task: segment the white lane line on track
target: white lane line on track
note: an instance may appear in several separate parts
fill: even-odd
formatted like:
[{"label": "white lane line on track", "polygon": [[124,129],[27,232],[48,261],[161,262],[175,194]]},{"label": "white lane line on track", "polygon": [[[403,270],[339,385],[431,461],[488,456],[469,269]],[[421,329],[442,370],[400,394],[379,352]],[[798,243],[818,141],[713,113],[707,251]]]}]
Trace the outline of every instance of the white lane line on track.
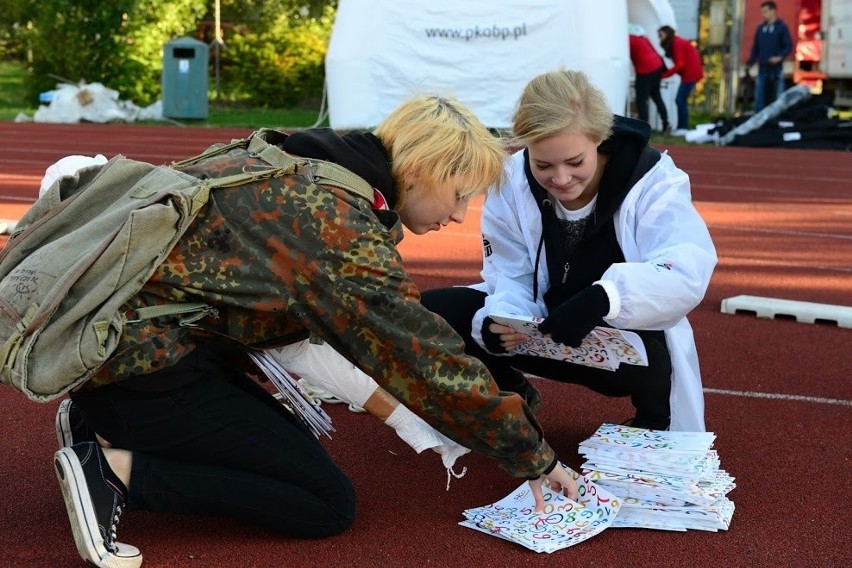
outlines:
[{"label": "white lane line on track", "polygon": [[740,227],[727,225],[711,224],[707,224],[708,228],[714,229],[725,230],[774,234],[780,234],[796,236],[837,239],[852,240],[852,235],[832,233],[775,229],[766,229],[747,227]]},{"label": "white lane line on track", "polygon": [[837,399],[818,397],[799,395],[792,395],[773,393],[750,392],[724,389],[704,388],[705,393],[722,395],[783,400],[787,400],[846,406],[852,407],[852,400]]},{"label": "white lane line on track", "polygon": [[10,196],[4,195],[0,195],[0,201],[8,201],[26,203],[34,203],[36,199],[32,197]]},{"label": "white lane line on track", "polygon": [[[805,198],[808,202],[823,203],[835,203],[839,200],[847,199],[852,197],[850,194],[843,192],[825,196],[803,195],[801,191],[794,189],[772,188],[763,188],[740,186],[734,184],[722,185],[699,183],[692,183],[693,194],[699,193],[704,190],[715,191],[730,191],[738,193],[750,192],[753,193],[764,193],[776,195],[781,194],[793,195]],[[838,178],[824,178],[820,181],[827,183],[838,183]]]},{"label": "white lane line on track", "polygon": [[719,265],[726,265],[736,260],[740,264],[745,262],[756,265],[760,265],[766,267],[777,267],[825,271],[842,272],[847,272],[852,273],[852,268],[842,267],[829,267],[825,266],[804,264],[799,262],[783,262],[749,258],[735,257],[724,257],[719,260]]}]

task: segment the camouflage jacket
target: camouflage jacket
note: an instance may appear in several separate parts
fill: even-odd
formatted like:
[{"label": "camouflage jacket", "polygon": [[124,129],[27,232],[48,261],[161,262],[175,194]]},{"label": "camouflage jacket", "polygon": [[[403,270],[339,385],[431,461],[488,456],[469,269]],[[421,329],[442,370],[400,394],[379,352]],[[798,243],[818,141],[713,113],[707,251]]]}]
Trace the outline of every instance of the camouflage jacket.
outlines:
[{"label": "camouflage jacket", "polygon": [[[183,327],[166,318],[128,325],[113,356],[86,387],[91,388],[169,367],[209,337],[208,331],[223,334],[249,347],[274,347],[313,335],[329,343],[413,411],[449,437],[478,452],[497,459],[510,474],[527,478],[543,472],[555,458],[536,420],[518,396],[502,396],[482,363],[464,354],[464,343],[448,324],[422,306],[418,290],[405,271],[396,246],[403,234],[397,213],[372,209],[372,203],[336,188],[314,184],[304,176],[295,174],[232,188],[217,188],[185,235],[127,308],[176,302],[204,302],[218,309],[218,318],[206,317],[194,327]],[[217,177],[267,165],[238,149],[183,170],[191,175]]]}]

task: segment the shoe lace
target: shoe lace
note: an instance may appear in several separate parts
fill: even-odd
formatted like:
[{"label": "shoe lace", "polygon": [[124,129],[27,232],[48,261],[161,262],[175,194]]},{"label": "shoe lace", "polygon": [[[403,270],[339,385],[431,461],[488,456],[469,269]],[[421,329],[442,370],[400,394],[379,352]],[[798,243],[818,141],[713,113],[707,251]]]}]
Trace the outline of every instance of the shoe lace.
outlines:
[{"label": "shoe lace", "polygon": [[117,526],[120,520],[123,510],[122,506],[120,504],[115,506],[115,513],[111,520],[111,523],[108,530],[107,538],[105,540],[105,546],[109,552],[116,553],[118,549],[117,543]]}]

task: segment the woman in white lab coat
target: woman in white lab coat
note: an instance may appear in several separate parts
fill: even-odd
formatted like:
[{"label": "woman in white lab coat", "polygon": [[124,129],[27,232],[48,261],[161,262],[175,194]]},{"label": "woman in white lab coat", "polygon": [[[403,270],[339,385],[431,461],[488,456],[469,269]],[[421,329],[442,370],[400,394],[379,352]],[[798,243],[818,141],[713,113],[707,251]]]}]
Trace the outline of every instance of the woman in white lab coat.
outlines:
[{"label": "woman in white lab coat", "polygon": [[[480,285],[426,291],[422,303],[444,317],[464,337],[468,352],[483,360],[502,389],[519,393],[535,411],[541,401],[537,390],[527,381],[526,374],[583,385],[608,396],[630,396],[637,413],[628,422],[643,428],[701,431],[705,429],[703,396],[696,348],[687,315],[703,298],[718,257],[705,224],[692,204],[688,177],[667,155],[648,146],[650,129],[645,122],[613,115],[603,95],[582,72],[559,70],[538,76],[529,83],[519,101],[512,125],[518,144],[525,147],[507,160],[505,186],[487,196],[482,216],[484,266]],[[559,360],[517,354],[515,350],[525,337],[489,318],[495,312],[544,317],[539,329],[561,343],[575,347],[598,325],[634,331],[643,339],[648,355],[648,367],[622,364],[614,372]]]}]

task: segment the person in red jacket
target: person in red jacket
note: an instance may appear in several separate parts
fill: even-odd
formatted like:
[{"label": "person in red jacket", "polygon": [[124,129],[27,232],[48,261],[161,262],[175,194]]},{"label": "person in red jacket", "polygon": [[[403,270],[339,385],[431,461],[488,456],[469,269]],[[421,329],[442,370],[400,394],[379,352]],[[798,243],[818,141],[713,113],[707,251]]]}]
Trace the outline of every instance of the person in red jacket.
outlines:
[{"label": "person in red jacket", "polygon": [[666,67],[662,58],[648,38],[641,33],[635,34],[630,32],[629,39],[630,58],[635,70],[635,92],[637,113],[640,120],[649,122],[648,102],[649,98],[653,101],[663,124],[663,132],[667,134],[671,131],[666,108],[660,92],[662,74]]},{"label": "person in red jacket", "polygon": [[681,81],[676,97],[676,104],[678,116],[677,129],[683,133],[689,129],[689,112],[687,100],[697,82],[703,78],[704,73],[700,54],[695,46],[689,41],[677,35],[671,26],[665,25],[658,29],[660,43],[666,54],[674,63],[673,67],[669,68],[662,74],[663,78],[679,73]]}]

